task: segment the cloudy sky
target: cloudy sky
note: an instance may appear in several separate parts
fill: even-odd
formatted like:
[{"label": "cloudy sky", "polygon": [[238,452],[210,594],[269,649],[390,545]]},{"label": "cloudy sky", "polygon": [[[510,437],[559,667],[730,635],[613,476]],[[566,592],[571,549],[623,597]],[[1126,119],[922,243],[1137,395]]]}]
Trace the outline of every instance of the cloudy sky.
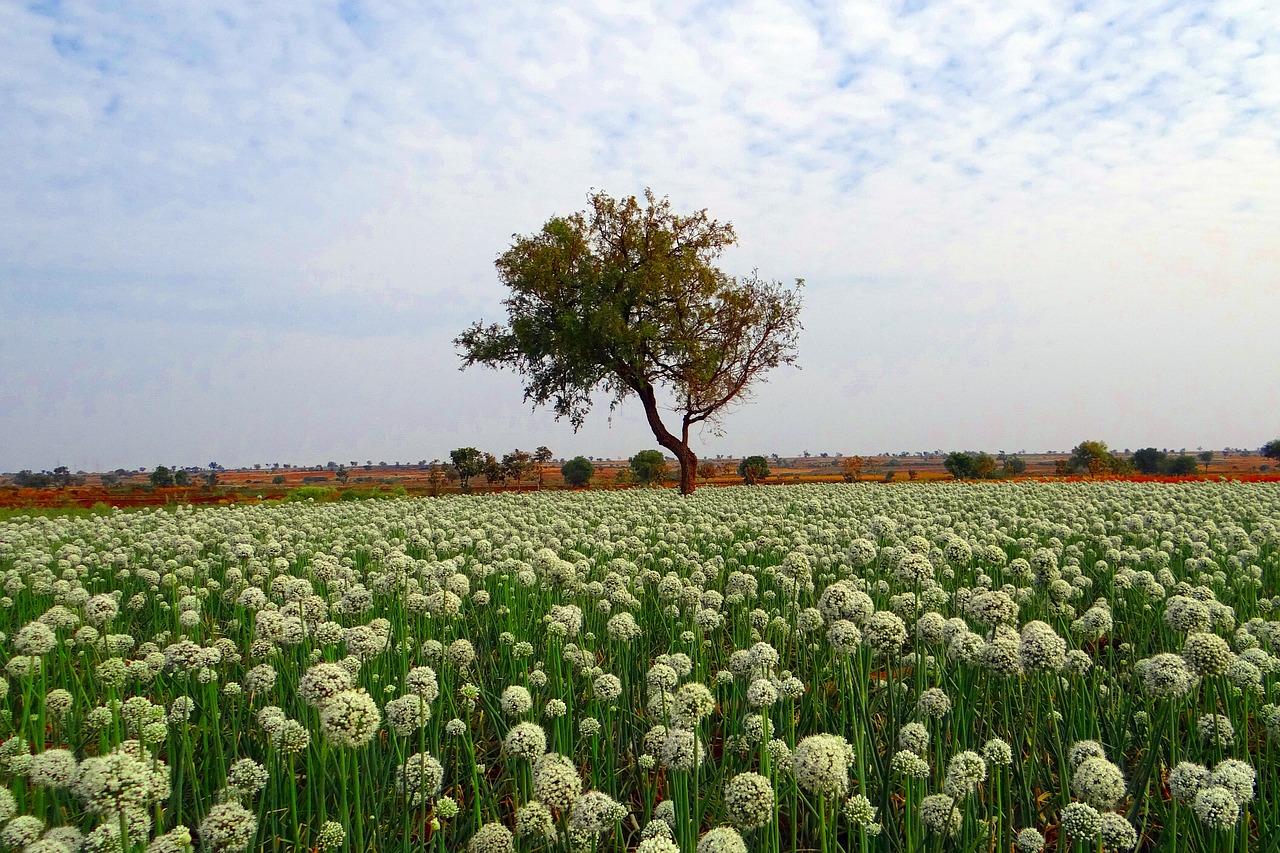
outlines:
[{"label": "cloudy sky", "polygon": [[836,2],[366,2],[0,2],[0,469],[178,464],[432,459],[466,443],[496,452],[546,443],[558,454],[625,455],[653,445],[637,409],[599,407],[580,434],[523,404],[518,376],[478,369],[462,372],[451,339],[473,319],[503,319],[493,261],[515,235],[584,207],[591,187],[624,196],[651,187],[683,212],[702,208],[736,226],[740,245],[723,259],[727,271],[806,281],[799,370],[781,370],[696,451],[707,454],[1066,448],[1088,437],[1124,446],[1257,446],[1280,431],[1280,5],[1271,0],[1066,2],[1047,0]]}]

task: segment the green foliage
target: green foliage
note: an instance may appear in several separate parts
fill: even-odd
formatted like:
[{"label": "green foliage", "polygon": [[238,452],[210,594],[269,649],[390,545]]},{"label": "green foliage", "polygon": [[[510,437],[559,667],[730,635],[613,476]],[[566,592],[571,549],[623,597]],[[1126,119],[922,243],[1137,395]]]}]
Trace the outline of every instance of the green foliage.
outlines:
[{"label": "green foliage", "polygon": [[992,478],[996,475],[997,461],[993,456],[985,452],[979,452],[973,456],[974,476],[980,479],[988,479]]},{"label": "green foliage", "polygon": [[1276,438],[1268,442],[1261,447],[1260,451],[1263,456],[1280,462],[1280,438]]},{"label": "green foliage", "polygon": [[186,469],[178,468],[173,471],[173,484],[176,486],[185,487],[191,484],[190,474]]},{"label": "green foliage", "polygon": [[566,483],[573,486],[583,486],[588,484],[594,473],[594,467],[591,461],[581,455],[567,461],[561,468],[562,475]]},{"label": "green foliage", "polygon": [[304,501],[310,499],[319,502],[333,500],[338,497],[338,490],[320,486],[301,486],[289,492],[287,499],[291,501]]},{"label": "green foliage", "polygon": [[273,476],[271,482],[275,485],[281,485],[285,483],[286,479],[283,474],[278,474]]},{"label": "green foliage", "polygon": [[[716,428],[727,405],[749,394],[752,385],[774,366],[794,363],[799,323],[799,280],[794,290],[756,276],[734,279],[714,264],[736,240],[732,226],[710,219],[705,210],[686,216],[673,213],[669,201],[646,191],[643,205],[634,196],[617,200],[600,191],[591,195],[588,211],[550,218],[538,234],[519,236],[495,264],[509,295],[505,301],[508,325],[474,323],[455,340],[465,364],[512,368],[525,376],[525,400],[552,407],[556,415],[581,428],[599,389],[611,396],[611,408],[637,395],[657,441],[680,460],[682,493],[692,491],[697,459],[688,444],[689,429],[705,422]],[[680,427],[674,433],[664,424],[657,400],[657,389],[667,388],[675,398]]]},{"label": "green foliage", "polygon": [[1131,467],[1139,473],[1149,475],[1188,476],[1198,472],[1197,458],[1188,454],[1171,455],[1152,447],[1136,450],[1130,459]]},{"label": "green foliage", "polygon": [[156,467],[149,475],[149,479],[152,486],[159,488],[171,487],[175,485],[175,480],[173,472],[166,466],[161,465]]},{"label": "green foliage", "polygon": [[500,461],[493,455],[486,452],[483,456],[481,464],[481,472],[485,477],[487,482],[491,484],[500,484],[505,482],[507,474]]},{"label": "green foliage", "polygon": [[972,454],[960,451],[956,451],[948,454],[944,461],[944,466],[954,479],[972,479],[976,473],[976,460]]},{"label": "green foliage", "polygon": [[15,485],[24,488],[48,488],[54,484],[54,478],[51,474],[44,472],[34,472],[28,469],[25,469],[16,473],[12,478]]},{"label": "green foliage", "polygon": [[[743,849],[725,824],[747,827],[750,851],[1004,851],[1040,848],[1013,840],[1030,826],[1052,833],[1053,849],[1268,853],[1280,819],[1274,692],[1276,675],[1236,661],[1269,662],[1270,574],[1277,547],[1262,521],[1280,516],[1280,494],[1268,483],[1026,485],[973,487],[724,489],[679,506],[668,492],[566,493],[525,500],[509,498],[340,503],[134,511],[96,519],[86,510],[26,511],[0,560],[10,599],[0,613],[11,687],[0,701],[4,781],[29,825],[7,824],[6,843],[37,821],[88,831],[107,848],[119,813],[91,810],[82,788],[131,796],[149,764],[162,782],[133,852],[164,831],[197,829],[218,801],[243,803],[244,837],[232,848],[203,837],[205,850],[483,851],[513,849],[495,825],[511,826],[531,797],[529,765],[506,740],[520,720],[537,719],[536,750],[565,755],[557,789],[609,795],[631,811],[619,822],[609,811],[588,840],[599,853],[631,852],[661,799],[686,849]],[[306,585],[329,596],[335,623],[279,644],[262,643],[272,599],[288,614]],[[688,714],[696,770],[646,760],[669,708],[651,700],[659,677]],[[121,541],[159,566],[200,554],[198,610],[174,607],[185,592],[118,566]],[[1237,797],[1239,819],[1207,821],[1169,779],[1182,761]],[[432,562],[460,599],[428,617],[398,572]],[[309,667],[357,654],[342,702],[367,714],[330,714],[312,688],[335,680]],[[1097,803],[1130,837],[1121,846],[1068,836],[1083,805]],[[836,574],[788,548],[759,548],[762,532],[776,542],[835,542],[857,560]],[[45,788],[31,754],[66,748],[82,763],[72,790]],[[545,564],[548,582],[517,583],[491,566],[503,548]],[[943,788],[963,796],[955,827],[935,833],[951,806],[923,822],[925,797]],[[75,616],[104,612],[100,633],[133,646],[122,654],[91,648]],[[519,851],[571,850],[570,822],[556,819],[548,838],[517,840]],[[443,772],[443,787],[403,784],[418,752]],[[500,713],[503,690],[527,683],[537,703],[518,717]],[[1048,582],[1061,566],[1086,593],[1069,612]],[[863,631],[827,631],[825,615],[854,603]],[[623,609],[597,607],[606,577],[635,598]],[[35,622],[55,633],[36,659],[21,653]],[[891,613],[924,596],[932,613],[905,624]],[[963,595],[988,583],[1014,591],[1005,604]],[[49,595],[49,574],[69,554],[81,561]],[[129,740],[129,760],[105,777],[101,760]],[[764,609],[769,601],[793,602],[797,629]],[[1178,607],[1172,592],[1197,587],[1202,607]],[[1100,753],[1116,770],[1091,774],[1079,762]],[[903,561],[898,542],[945,557]],[[1186,637],[1208,610],[1216,613],[1210,634]],[[223,650],[209,678],[200,647]],[[156,648],[172,663],[140,671]],[[1202,554],[1239,554],[1207,568]],[[426,707],[403,703],[408,694],[429,695]],[[850,580],[866,591],[863,602],[850,599]],[[753,646],[741,669],[731,655]],[[1232,632],[1217,616],[1251,629]],[[717,565],[730,554],[741,570]]]},{"label": "green foliage", "polygon": [[1072,473],[1099,476],[1105,474],[1123,474],[1129,472],[1132,468],[1129,461],[1109,451],[1106,443],[1101,441],[1088,440],[1082,442],[1073,449],[1070,457],[1067,461],[1068,468]]},{"label": "green foliage", "polygon": [[747,485],[754,485],[767,478],[771,472],[766,458],[761,455],[754,455],[745,458],[739,463],[738,473]]},{"label": "green foliage", "polygon": [[1146,447],[1133,452],[1130,462],[1137,472],[1146,475],[1153,475],[1163,473],[1167,470],[1168,456],[1165,452],[1153,447]]},{"label": "green foliage", "polygon": [[517,448],[511,452],[503,455],[500,464],[507,478],[511,479],[518,483],[537,469],[538,465],[532,454]]},{"label": "green foliage", "polygon": [[463,447],[450,451],[450,457],[453,468],[457,475],[463,490],[469,489],[469,478],[482,474],[485,467],[485,455],[473,447]]},{"label": "green foliage", "polygon": [[630,459],[630,469],[632,473],[632,478],[635,483],[648,486],[661,484],[665,481],[667,474],[667,463],[663,453],[657,450],[645,450],[638,453]]},{"label": "green foliage", "polygon": [[1027,464],[1025,460],[1016,455],[1010,455],[1005,458],[1002,468],[1001,475],[1006,478],[1010,478],[1022,475],[1027,470]]},{"label": "green foliage", "polygon": [[[955,451],[947,455],[944,460],[944,466],[954,479],[991,479],[1000,475],[1009,476],[1007,465],[1003,473],[997,470],[997,458],[986,452],[977,452]],[[1025,469],[1025,464],[1018,458],[1014,466],[1021,465],[1020,471]]]}]

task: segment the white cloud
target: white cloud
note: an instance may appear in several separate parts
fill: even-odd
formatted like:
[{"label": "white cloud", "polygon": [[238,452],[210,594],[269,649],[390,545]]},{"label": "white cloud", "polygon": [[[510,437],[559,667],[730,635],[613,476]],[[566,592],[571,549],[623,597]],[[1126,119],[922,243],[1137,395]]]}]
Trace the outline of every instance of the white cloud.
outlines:
[{"label": "white cloud", "polygon": [[[387,370],[374,339],[414,354],[441,395],[464,408],[477,378],[455,374],[447,340],[471,316],[492,316],[500,295],[490,264],[512,233],[532,231],[552,213],[577,210],[590,186],[619,194],[650,187],[733,221],[742,243],[728,259],[733,268],[810,280],[805,372],[778,379],[729,422],[730,435],[773,436],[772,444],[848,441],[848,447],[1062,443],[1079,432],[1122,430],[1127,423],[1181,430],[1169,443],[1260,442],[1273,427],[1259,387],[1276,387],[1280,369],[1251,360],[1255,383],[1198,380],[1221,402],[1193,415],[1180,410],[1186,376],[1237,376],[1241,360],[1269,346],[1268,330],[1250,313],[1219,325],[1227,305],[1275,305],[1280,258],[1280,11],[1273,3],[931,3],[907,15],[898,3],[465,4],[428,13],[416,3],[352,7],[349,24],[331,10],[302,3],[68,5],[51,17],[10,5],[0,9],[0,298],[21,319],[92,323],[153,305],[160,339],[195,321],[180,306],[203,307],[230,334],[258,334],[269,312],[273,333],[312,337],[267,359],[290,382],[291,360],[325,337],[347,355],[328,386],[346,399],[370,372]],[[166,428],[147,431],[99,383],[16,376],[27,359],[47,360],[52,344],[39,338],[2,350],[0,395],[25,401],[0,418],[0,428],[22,437],[0,467],[38,464],[96,441],[99,455],[135,458],[142,439],[162,443]],[[448,444],[459,430],[483,428],[496,445],[519,437],[502,432],[519,396],[478,405],[484,427],[439,419],[412,440]],[[31,420],[70,402],[127,419],[104,437],[84,428],[34,429]],[[393,410],[304,442],[403,440],[406,434]],[[252,420],[245,447],[257,441],[286,455],[295,428],[287,420]],[[835,311],[882,330],[868,352],[817,312]],[[814,442],[787,433],[770,400],[808,409]],[[144,368],[117,354],[111,371],[116,388],[154,389]],[[1007,404],[1000,377],[1016,376],[1028,401],[1013,418],[988,413]],[[214,351],[185,353],[194,375],[227,375]],[[1151,389],[1136,398],[1115,364],[1143,364]],[[236,431],[233,408],[214,404],[210,430]],[[208,386],[209,402],[237,395],[235,379]],[[1089,376],[1094,386],[1065,384],[1054,371]],[[87,359],[95,352],[74,340],[64,343]]]}]

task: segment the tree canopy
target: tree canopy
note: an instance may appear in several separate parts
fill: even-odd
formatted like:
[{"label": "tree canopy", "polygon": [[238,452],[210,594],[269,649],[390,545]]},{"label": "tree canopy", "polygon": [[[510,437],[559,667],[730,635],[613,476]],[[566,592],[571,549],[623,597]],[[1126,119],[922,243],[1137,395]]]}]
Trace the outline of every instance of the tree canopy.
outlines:
[{"label": "tree canopy", "polygon": [[743,459],[738,466],[738,472],[746,485],[755,485],[767,478],[771,472],[766,458],[761,455],[752,455]]},{"label": "tree canopy", "polygon": [[[474,323],[456,339],[465,367],[476,364],[514,369],[525,377],[524,398],[536,405],[551,405],[557,418],[568,418],[576,430],[583,424],[597,392],[610,394],[612,409],[634,395],[639,399],[657,443],[675,455],[681,465],[681,492],[693,491],[697,459],[689,445],[690,428],[706,425],[715,430],[732,403],[743,401],[770,368],[795,362],[801,302],[799,279],[793,288],[752,275],[738,279],[715,266],[722,253],[737,242],[732,226],[712,220],[704,209],[687,216],[672,212],[670,201],[646,190],[643,201],[593,192],[587,211],[551,218],[536,235],[514,235],[513,244],[495,261],[499,276],[506,288],[507,325]],[[679,420],[673,431],[664,421],[658,393],[673,397],[670,408]]]},{"label": "tree canopy", "polygon": [[1068,462],[1068,467],[1071,472],[1081,474],[1086,473],[1094,477],[1105,474],[1124,474],[1131,468],[1129,461],[1110,451],[1104,441],[1086,440],[1074,447]]},{"label": "tree canopy", "polygon": [[660,485],[665,481],[667,473],[667,462],[662,452],[657,450],[642,450],[630,459],[630,469],[634,482],[644,485]]},{"label": "tree canopy", "polygon": [[479,475],[484,471],[485,463],[485,456],[475,447],[463,447],[450,451],[450,458],[453,466],[459,478],[462,489],[466,490],[469,486],[469,481],[471,477]]},{"label": "tree canopy", "polygon": [[1135,450],[1131,457],[1131,463],[1139,473],[1146,475],[1152,475],[1164,473],[1168,463],[1168,454],[1161,450],[1154,447],[1148,447]]},{"label": "tree canopy", "polygon": [[577,456],[562,464],[561,473],[566,483],[575,486],[583,486],[588,484],[594,473],[594,465],[583,456]]},{"label": "tree canopy", "polygon": [[972,454],[961,451],[955,451],[948,454],[944,460],[944,466],[954,479],[972,479],[976,473],[976,460]]}]

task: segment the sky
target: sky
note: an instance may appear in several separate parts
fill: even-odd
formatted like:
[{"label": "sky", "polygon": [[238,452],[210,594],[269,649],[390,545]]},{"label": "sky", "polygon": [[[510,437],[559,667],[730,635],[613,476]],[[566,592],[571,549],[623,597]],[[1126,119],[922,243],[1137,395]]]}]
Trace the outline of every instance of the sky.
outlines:
[{"label": "sky", "polygon": [[721,258],[727,273],[805,282],[798,367],[776,369],[717,434],[695,437],[697,454],[1066,449],[1087,438],[1119,447],[1256,447],[1280,434],[1280,10],[1273,0],[1202,2],[999,0],[580,2],[75,2],[0,3],[0,470],[221,464],[419,461],[468,444],[496,453],[547,444],[557,455],[626,456],[655,445],[637,405],[597,406],[581,432],[524,403],[518,374],[461,366],[452,339],[474,320],[503,321],[503,290],[492,263],[516,235],[535,232],[548,218],[584,209],[593,187],[621,197],[651,188],[683,213],[702,209],[735,227],[739,244]]}]

